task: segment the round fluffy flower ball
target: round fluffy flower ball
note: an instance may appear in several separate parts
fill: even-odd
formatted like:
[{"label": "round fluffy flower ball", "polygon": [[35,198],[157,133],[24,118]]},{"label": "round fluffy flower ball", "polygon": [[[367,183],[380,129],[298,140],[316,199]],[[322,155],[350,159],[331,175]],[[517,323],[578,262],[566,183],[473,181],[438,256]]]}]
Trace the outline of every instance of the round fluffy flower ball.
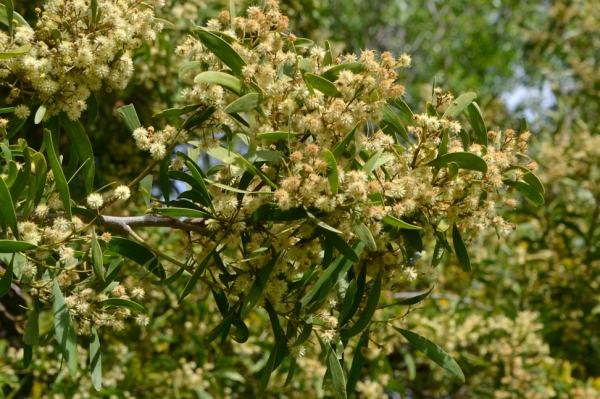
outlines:
[{"label": "round fluffy flower ball", "polygon": [[25,105],[22,104],[15,107],[14,113],[17,118],[21,119],[25,119],[29,116],[31,112],[29,108]]},{"label": "round fluffy flower ball", "polygon": [[103,203],[103,199],[101,194],[97,193],[93,193],[88,196],[86,202],[87,200],[88,207],[91,209],[97,209],[101,207]]},{"label": "round fluffy flower ball", "polygon": [[122,185],[118,187],[117,187],[114,192],[114,196],[118,199],[123,200],[127,200],[130,196],[131,195],[129,187],[125,186],[126,185]]}]

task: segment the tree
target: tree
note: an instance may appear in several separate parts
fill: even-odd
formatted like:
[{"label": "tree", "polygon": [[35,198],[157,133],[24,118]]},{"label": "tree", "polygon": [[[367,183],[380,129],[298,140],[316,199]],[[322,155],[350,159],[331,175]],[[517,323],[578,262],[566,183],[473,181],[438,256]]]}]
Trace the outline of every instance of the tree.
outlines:
[{"label": "tree", "polygon": [[[77,373],[81,343],[89,344],[88,360],[93,387],[102,389],[102,332],[123,330],[130,316],[142,327],[151,322],[144,304],[145,290],[131,280],[131,262],[141,266],[140,276],[176,296],[173,306],[191,306],[189,297],[211,302],[218,319],[198,340],[197,345],[231,345],[228,336],[241,344],[249,340],[255,313],[269,318],[269,349],[254,395],[264,395],[272,372],[283,366],[292,382],[296,365],[307,350],[322,361],[332,391],[339,399],[355,389],[372,340],[381,329],[394,331],[460,380],[465,378],[458,364],[434,342],[403,327],[383,307],[417,304],[426,294],[380,306],[381,297],[425,282],[445,252],[454,253],[464,271],[472,270],[465,242],[492,227],[502,236],[515,228],[496,213],[499,208],[514,205],[513,193],[520,192],[537,205],[543,204],[543,186],[533,172],[537,165],[523,157],[530,135],[525,124],[519,131],[488,131],[473,92],[455,97],[435,87],[424,114],[414,113],[402,98],[405,91],[395,70],[410,65],[411,56],[363,51],[359,56],[334,54],[326,41],[324,48],[291,33],[276,1],[248,8],[246,17],[236,16],[234,6],[201,26],[191,26],[190,34],[174,51],[188,60],[179,71],[182,105],[155,113],[153,125],[142,125],[133,104],[121,106],[117,111],[138,149],[149,154],[148,165],[126,184],[96,188],[94,146],[83,126],[105,117],[93,92],[126,88],[135,71],[130,53],[173,24],[154,17],[159,3],[48,1],[32,29],[8,2],[0,19],[8,28],[2,37],[2,81],[10,91],[1,112],[12,116],[1,121],[5,140],[2,148],[5,177],[0,183],[3,271],[0,287],[1,294],[22,295],[29,308],[23,341],[23,368],[30,366],[34,349],[54,339],[72,377]],[[173,254],[137,230],[141,227],[162,227],[181,239],[179,254]],[[43,126],[43,142],[36,149],[17,137],[30,119]],[[133,216],[117,215],[138,186],[144,205],[131,204]],[[435,245],[431,265],[418,261],[429,244]],[[69,163],[63,164],[63,132],[70,142]],[[351,364],[345,358],[346,347],[354,348]],[[204,386],[189,387],[203,393]]]}]

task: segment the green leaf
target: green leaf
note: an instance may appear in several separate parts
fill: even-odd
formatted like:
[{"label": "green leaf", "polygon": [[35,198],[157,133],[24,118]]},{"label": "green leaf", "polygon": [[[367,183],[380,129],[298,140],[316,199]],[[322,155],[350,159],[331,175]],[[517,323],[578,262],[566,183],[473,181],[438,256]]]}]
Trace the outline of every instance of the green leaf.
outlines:
[{"label": "green leaf", "polygon": [[23,339],[25,344],[30,345],[34,345],[38,344],[39,338],[39,321],[38,306],[39,306],[37,301],[33,301],[33,304],[28,317],[27,325],[26,325]]},{"label": "green leaf", "polygon": [[246,343],[249,337],[249,330],[248,328],[242,319],[234,319],[233,321],[233,325],[234,325],[236,329],[233,338],[236,342],[241,343]]},{"label": "green leaf", "polygon": [[[1,23],[7,26],[9,25],[8,11],[6,6],[5,5],[0,3],[0,23]],[[28,27],[30,26],[24,18],[19,14],[15,12],[14,12],[11,18],[10,19],[11,22],[13,19],[18,21],[20,27]]]},{"label": "green leaf", "polygon": [[160,286],[165,286],[170,284],[174,282],[180,278],[183,274],[185,270],[186,269],[180,268],[179,270],[169,277],[163,280],[153,281],[152,282],[153,285]]},{"label": "green leaf", "polygon": [[12,197],[4,179],[0,178],[0,219],[2,222],[1,224],[5,226],[7,225],[12,230],[13,234],[18,241],[19,239],[19,232],[17,226],[17,219]]},{"label": "green leaf", "polygon": [[190,130],[199,125],[203,123],[211,117],[217,108],[211,107],[202,108],[187,119],[182,126],[182,129]]},{"label": "green leaf", "polygon": [[26,143],[24,139],[19,139],[18,147],[20,147],[22,155],[24,159],[24,164],[20,171],[18,171],[16,180],[14,182],[10,190],[10,194],[15,207],[21,198],[21,195],[25,189],[28,183],[31,176],[31,155]]},{"label": "green leaf", "polygon": [[126,126],[131,133],[136,129],[141,126],[141,124],[137,115],[135,108],[133,104],[125,105],[117,109],[118,113],[122,118]]},{"label": "green leaf", "polygon": [[181,67],[177,76],[181,79],[185,74],[194,70],[201,69],[203,68],[204,63],[200,61],[190,61],[185,64]]},{"label": "green leaf", "polygon": [[366,348],[368,346],[369,336],[369,330],[365,330],[361,336],[355,349],[352,362],[350,371],[348,375],[348,381],[346,386],[347,392],[353,392],[355,388],[356,384],[360,377],[366,359],[361,350],[362,348]]},{"label": "green leaf", "polygon": [[169,217],[180,217],[199,218],[203,218],[214,219],[214,216],[208,213],[204,212],[194,209],[182,208],[171,207],[167,208],[156,208],[152,209],[153,212]]},{"label": "green leaf", "polygon": [[92,146],[89,138],[79,120],[72,121],[65,113],[60,113],[60,123],[65,129],[71,141],[73,147],[81,163],[83,176],[87,195],[91,194],[93,191],[93,186],[95,171],[95,161]]},{"label": "green leaf", "polygon": [[11,188],[16,180],[19,171],[16,165],[17,165],[15,161],[11,160],[7,161],[8,175],[5,181],[7,188]]},{"label": "green leaf", "polygon": [[304,76],[305,81],[309,84],[315,89],[318,90],[327,96],[334,97],[341,97],[341,93],[335,85],[328,80],[318,75],[310,73],[305,73]]},{"label": "green leaf", "polygon": [[347,330],[342,330],[341,335],[342,340],[346,340],[362,332],[370,323],[377,308],[381,293],[381,269],[374,281],[371,291],[368,296],[366,304],[358,320]]},{"label": "green leaf", "polygon": [[264,100],[264,96],[258,93],[250,93],[241,97],[230,104],[224,109],[225,112],[231,114],[242,112],[246,112],[251,110],[259,106]]},{"label": "green leaf", "polygon": [[99,307],[105,307],[112,306],[116,307],[125,308],[135,312],[146,313],[146,309],[141,305],[135,302],[126,299],[116,298],[111,298],[98,302]]},{"label": "green leaf", "polygon": [[4,274],[0,280],[0,298],[6,295],[10,290],[12,282],[13,272],[13,270],[14,254],[11,258],[11,260],[7,266]]},{"label": "green leaf", "polygon": [[262,294],[267,284],[274,267],[277,261],[279,254],[276,254],[269,262],[259,273],[257,277],[253,283],[249,291],[247,296],[244,301],[241,311],[241,317],[243,318],[247,317],[255,306]]},{"label": "green leaf", "polygon": [[148,208],[150,207],[151,193],[153,185],[153,176],[154,175],[150,174],[141,179],[139,185],[139,191],[142,193],[145,207]]},{"label": "green leaf", "polygon": [[442,116],[442,118],[455,118],[463,112],[477,97],[476,93],[470,92],[462,95],[455,99],[450,105],[447,109]]},{"label": "green leaf", "polygon": [[292,380],[295,373],[297,362],[296,358],[292,357],[289,368],[288,374],[284,383],[284,387],[287,387]]},{"label": "green leaf", "polygon": [[475,135],[475,143],[482,145],[487,147],[488,143],[487,131],[484,120],[479,107],[474,101],[467,106],[467,109],[469,116],[468,120],[472,127],[474,131]]},{"label": "green leaf", "polygon": [[[305,307],[313,301],[313,299],[328,279],[333,279],[333,287],[352,266],[353,262],[343,256],[339,256],[334,262],[329,265],[325,271],[309,291],[302,299],[300,303],[302,307]],[[364,249],[364,243],[360,242],[354,244],[353,249],[356,258],[358,258]]]},{"label": "green leaf", "polygon": [[364,71],[364,66],[359,62],[352,62],[350,63],[346,63],[335,66],[329,69],[320,75],[322,77],[332,82],[338,79],[339,75],[342,71],[348,70],[354,73],[359,73]]},{"label": "green leaf", "polygon": [[539,178],[532,172],[525,167],[521,165],[513,165],[507,170],[518,169],[523,170],[524,174],[520,178],[541,194],[545,194],[545,189],[543,184]]},{"label": "green leaf", "polygon": [[242,69],[246,66],[246,62],[242,58],[226,41],[203,28],[198,28],[194,31],[204,46],[205,46],[212,52],[226,65],[233,71],[235,75],[242,77]]},{"label": "green leaf", "polygon": [[46,111],[47,109],[45,104],[40,105],[40,106],[36,112],[34,119],[34,124],[39,124],[43,119],[46,113]]},{"label": "green leaf", "polygon": [[32,157],[35,166],[36,174],[36,191],[34,199],[34,204],[39,204],[43,195],[47,178],[47,165],[46,160],[41,153],[35,153]]},{"label": "green leaf", "polygon": [[265,366],[262,371],[262,375],[261,382],[259,387],[258,396],[259,399],[263,396],[267,388],[274,366],[277,355],[278,345],[275,345],[271,353]]},{"label": "green leaf", "polygon": [[453,153],[450,153],[440,156],[424,165],[441,168],[442,167],[447,167],[450,162],[455,162],[460,168],[477,171],[484,173],[487,173],[488,166],[486,162],[480,157],[474,154],[466,152],[457,152]]},{"label": "green leaf", "polygon": [[71,377],[76,378],[78,361],[77,346],[77,339],[72,319],[56,278],[54,278],[52,291],[53,297],[54,328],[58,343],[59,348],[68,367]]},{"label": "green leaf", "polygon": [[350,245],[340,236],[332,231],[321,228],[321,232],[327,238],[327,243],[332,245],[346,258],[354,263],[359,263],[359,257]]},{"label": "green leaf", "polygon": [[171,160],[171,156],[166,156],[160,161],[159,172],[159,185],[165,202],[170,202],[170,188],[168,172],[169,166]]},{"label": "green leaf", "polygon": [[[312,66],[309,60],[307,59],[303,59],[298,62],[298,68],[303,74],[306,73],[311,73],[312,71]],[[310,84],[307,84],[307,86],[312,95],[314,93]]]},{"label": "green leaf", "polygon": [[522,194],[528,200],[536,207],[544,204],[545,202],[543,195],[535,188],[529,184],[523,181],[513,181],[510,179],[504,179],[503,182],[507,185],[514,188]]},{"label": "green leaf", "polygon": [[36,249],[38,247],[27,242],[8,240],[0,240],[0,253],[11,253],[24,251]]},{"label": "green leaf", "polygon": [[324,43],[325,47],[325,51],[326,51],[322,64],[324,67],[333,64],[333,54],[331,48],[330,42],[326,39]]},{"label": "green leaf", "polygon": [[194,78],[194,82],[198,84],[202,83],[218,85],[229,90],[238,96],[242,94],[246,89],[245,85],[241,82],[239,78],[233,76],[223,72],[213,71],[207,71],[199,74]]},{"label": "green leaf", "polygon": [[[97,99],[93,91],[90,91],[90,96],[88,99],[88,122],[90,125],[94,123],[95,123],[96,120],[98,115],[98,109],[99,107]],[[92,2],[98,1],[96,0],[92,0]]]},{"label": "green leaf", "polygon": [[177,117],[191,112],[203,105],[201,104],[194,104],[190,105],[180,108],[173,108],[167,109],[153,115],[153,117],[158,118],[168,118]]},{"label": "green leaf", "polygon": [[212,202],[212,199],[206,187],[204,180],[204,175],[201,170],[196,163],[187,158],[186,163],[193,178],[200,190],[201,196],[207,201],[208,205],[213,213],[216,214],[216,211]]},{"label": "green leaf", "polygon": [[90,345],[90,365],[92,381],[94,388],[98,391],[100,391],[102,387],[102,366],[100,346],[99,336],[95,326],[91,326]]},{"label": "green leaf", "polygon": [[456,224],[453,224],[453,230],[452,235],[454,250],[458,260],[462,267],[463,271],[467,272],[471,272],[471,265],[467,249]]},{"label": "green leaf", "polygon": [[341,364],[333,348],[330,344],[327,344],[326,363],[331,376],[334,391],[336,399],[347,399],[346,382]]},{"label": "green leaf", "polygon": [[312,316],[310,316],[306,321],[299,336],[297,337],[292,346],[292,347],[296,347],[301,345],[308,340],[313,329],[313,325]]},{"label": "green leaf", "polygon": [[134,241],[120,237],[113,237],[109,242],[107,246],[107,250],[125,257],[137,263],[142,266],[147,265],[149,271],[150,271],[161,279],[166,278],[166,273],[152,252],[142,245]]},{"label": "green leaf", "polygon": [[261,133],[257,134],[257,138],[261,139],[270,140],[278,140],[291,138],[293,137],[304,136],[307,134],[305,133],[290,132],[276,131],[278,132],[273,132]]},{"label": "green leaf", "polygon": [[338,193],[339,180],[338,169],[336,159],[332,152],[325,150],[324,155],[326,161],[328,165],[327,175],[330,187],[333,195],[337,195]]},{"label": "green leaf", "polygon": [[413,112],[406,102],[401,98],[396,98],[398,99],[388,99],[387,102],[398,109],[402,112],[412,117],[413,116]]},{"label": "green leaf", "polygon": [[99,243],[95,232],[95,228],[92,227],[91,251],[92,257],[93,269],[95,277],[100,281],[105,282],[103,263],[103,257],[102,250]]},{"label": "green leaf", "polygon": [[350,132],[341,141],[337,143],[332,151],[332,153],[337,160],[344,152],[347,148],[351,141],[354,139],[358,124],[356,124]]},{"label": "green leaf", "polygon": [[97,20],[97,16],[98,8],[97,0],[91,0],[91,5],[92,21],[91,25],[95,25]]},{"label": "green leaf", "polygon": [[6,11],[6,16],[9,33],[11,36],[13,33],[13,27],[14,9],[14,5],[12,0],[4,0],[5,7]]},{"label": "green leaf", "polygon": [[164,19],[158,18],[154,18],[154,22],[156,23],[160,23],[162,24],[164,29],[174,30],[175,29],[175,25],[171,22]]},{"label": "green leaf", "polygon": [[370,250],[375,251],[377,248],[374,238],[371,232],[364,223],[356,219],[353,224],[353,228],[354,232],[359,239],[364,243],[366,248]]},{"label": "green leaf", "polygon": [[412,297],[401,300],[395,303],[380,307],[382,308],[386,308],[388,307],[400,305],[407,306],[416,304],[420,302],[428,296],[431,292],[433,288],[432,286],[432,288],[424,293],[416,295]]},{"label": "green leaf", "polygon": [[202,274],[206,268],[212,257],[215,249],[213,248],[204,258],[198,265],[195,269],[194,272],[186,284],[178,300],[179,305],[186,296],[190,294],[192,290],[196,285]]},{"label": "green leaf", "polygon": [[400,135],[401,138],[410,144],[412,143],[409,137],[406,129],[403,123],[397,114],[386,104],[382,109],[382,118],[380,122],[380,128],[386,133],[390,135],[396,140],[396,134]]},{"label": "green leaf", "polygon": [[293,43],[294,47],[309,47],[315,44],[314,43],[312,40],[305,38],[296,38],[294,42]]},{"label": "green leaf", "polygon": [[393,328],[402,335],[415,347],[436,363],[464,382],[465,381],[465,377],[460,367],[455,360],[436,344],[424,337],[407,330],[406,330],[395,327]]},{"label": "green leaf", "polygon": [[392,216],[386,216],[381,220],[385,223],[392,226],[401,228],[409,230],[421,230],[422,228],[418,226],[410,224]]},{"label": "green leaf", "polygon": [[26,53],[30,50],[32,46],[30,42],[26,44],[21,46],[14,50],[6,52],[0,52],[0,60],[4,60],[11,59]]}]

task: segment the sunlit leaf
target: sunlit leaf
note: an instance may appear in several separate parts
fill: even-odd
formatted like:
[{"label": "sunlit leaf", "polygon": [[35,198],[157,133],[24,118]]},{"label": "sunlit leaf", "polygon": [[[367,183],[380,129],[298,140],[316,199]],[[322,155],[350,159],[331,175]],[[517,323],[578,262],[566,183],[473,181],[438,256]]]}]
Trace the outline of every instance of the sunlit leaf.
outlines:
[{"label": "sunlit leaf", "polygon": [[488,166],[486,162],[480,157],[474,154],[466,152],[455,152],[443,155],[425,164],[426,166],[443,167],[447,167],[450,162],[456,163],[461,169],[465,169],[477,171],[484,173],[487,173]]},{"label": "sunlit leaf", "polygon": [[78,362],[77,339],[73,322],[64,298],[59,286],[56,277],[53,282],[53,287],[52,291],[53,299],[54,328],[60,351],[72,377],[76,377]]}]

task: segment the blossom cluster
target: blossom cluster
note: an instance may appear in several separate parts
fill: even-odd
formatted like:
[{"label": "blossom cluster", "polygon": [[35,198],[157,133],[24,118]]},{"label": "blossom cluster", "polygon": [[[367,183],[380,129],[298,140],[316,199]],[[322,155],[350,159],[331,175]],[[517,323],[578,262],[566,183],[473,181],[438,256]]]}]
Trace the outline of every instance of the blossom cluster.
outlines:
[{"label": "blossom cluster", "polygon": [[6,100],[7,104],[16,103],[15,115],[19,118],[26,118],[30,113],[31,101],[27,98],[32,95],[34,103],[42,103],[46,108],[46,118],[65,111],[72,120],[78,119],[87,107],[87,101],[92,91],[104,88],[108,91],[125,88],[133,75],[134,67],[129,53],[140,46],[143,40],[153,40],[164,25],[154,20],[154,7],[162,6],[162,0],[141,3],[133,0],[98,0],[95,12],[90,12],[90,3],[83,0],[52,0],[45,3],[43,10],[37,8],[38,22],[34,27],[17,25],[12,36],[0,31],[0,51],[9,52],[25,45],[32,45],[28,52],[20,56],[0,61],[0,77],[11,90]]},{"label": "blossom cluster", "polygon": [[[265,248],[272,246],[279,256],[264,294],[280,312],[289,312],[293,307],[291,284],[323,262],[325,246],[317,238],[321,222],[351,245],[361,241],[357,229],[372,236],[374,243],[364,251],[355,267],[357,273],[365,263],[371,277],[382,271],[383,290],[397,290],[421,278],[435,275],[435,270],[408,253],[408,239],[389,223],[389,217],[422,225],[428,234],[438,231],[444,234],[453,222],[466,237],[477,237],[486,229],[494,228],[503,236],[515,228],[496,213],[502,207],[515,207],[515,200],[503,180],[518,180],[527,170],[537,168],[532,162],[524,169],[514,168],[527,148],[530,133],[510,130],[487,132],[490,145],[465,143],[460,134],[464,127],[458,119],[432,114],[411,114],[407,129],[409,140],[401,145],[396,135],[384,126],[383,120],[389,99],[400,99],[405,92],[395,69],[410,66],[410,56],[403,54],[396,58],[387,52],[380,54],[365,49],[360,55],[348,54],[333,58],[326,48],[295,46],[296,37],[287,31],[286,18],[281,15],[276,1],[267,1],[265,10],[250,6],[247,17],[230,18],[226,12],[206,24],[206,29],[227,39],[246,64],[239,79],[251,87],[259,87],[263,97],[259,110],[251,112],[245,126],[226,111],[227,106],[238,98],[238,94],[221,85],[194,81],[203,72],[228,70],[228,66],[198,38],[190,37],[175,52],[203,65],[184,74],[183,79],[194,86],[183,90],[182,99],[187,103],[216,109],[208,121],[190,131],[198,148],[228,164],[208,177],[220,185],[207,185],[216,218],[206,220],[206,227],[215,233],[210,237],[195,235],[198,262],[215,247],[226,246],[227,263],[238,271],[229,299],[235,300],[248,294],[256,273],[273,258]],[[238,133],[251,152],[274,154],[259,165],[262,175],[255,174],[242,195],[224,187],[238,188],[242,179],[241,166],[217,154],[224,140],[231,149],[230,136],[218,135],[223,129]],[[440,155],[440,146],[447,134],[447,154],[464,152],[480,156],[487,165],[487,173],[462,167],[453,175],[447,167],[437,168],[428,164]],[[282,212],[304,209],[318,215],[290,222],[248,223],[252,216],[263,206],[274,206]],[[330,77],[333,87],[326,94],[306,81],[307,73]],[[455,99],[452,95],[436,88],[437,109],[442,112]],[[342,296],[332,293],[321,309],[324,313],[339,310]],[[331,341],[341,326],[331,326],[323,331],[323,340]],[[288,132],[288,137],[270,138],[268,132]],[[336,164],[332,165],[327,156],[336,152]],[[337,180],[334,188],[331,182],[332,167]],[[347,146],[338,152],[340,143]]]}]

